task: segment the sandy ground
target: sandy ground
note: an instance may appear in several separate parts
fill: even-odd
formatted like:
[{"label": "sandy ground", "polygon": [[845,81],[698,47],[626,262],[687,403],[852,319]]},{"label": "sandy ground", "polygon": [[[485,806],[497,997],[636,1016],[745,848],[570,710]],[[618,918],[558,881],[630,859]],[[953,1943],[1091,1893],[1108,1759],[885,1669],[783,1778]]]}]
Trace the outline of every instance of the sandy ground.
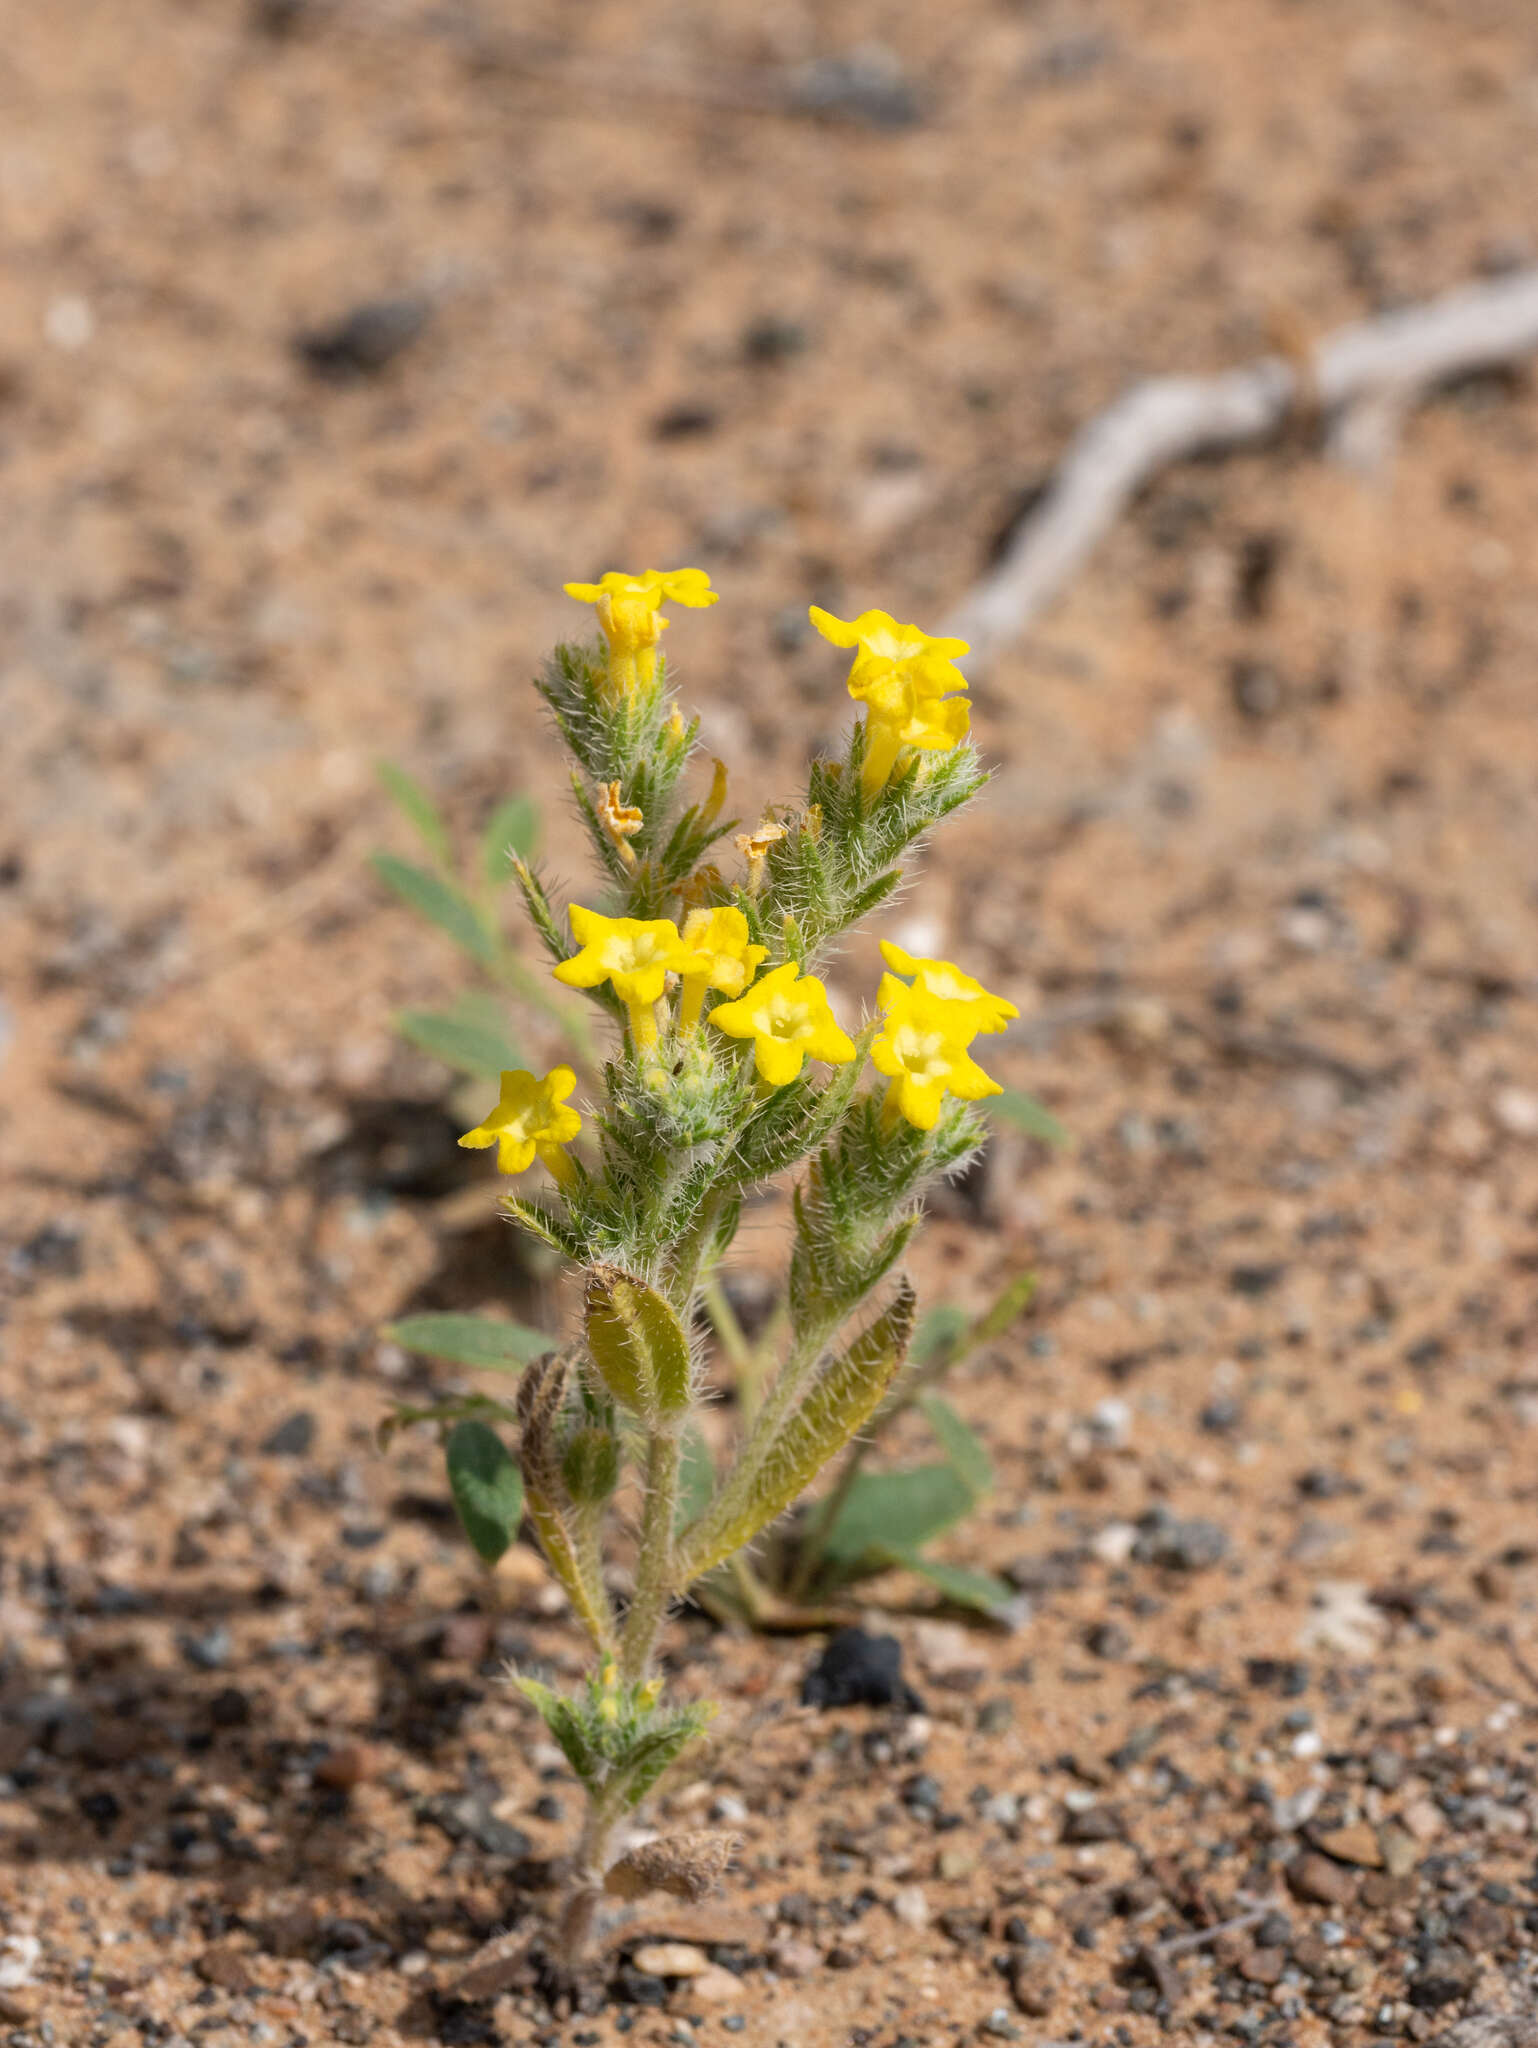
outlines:
[{"label": "sandy ground", "polygon": [[[741,1866],[718,1904],[632,1929],[597,2012],[562,2017],[517,1983],[468,2000],[452,1989],[488,1938],[536,1923],[577,1808],[571,1784],[499,1674],[508,1655],[575,1672],[580,1640],[523,1549],[488,1590],[453,1528],[432,1446],[372,1447],[387,1402],[430,1381],[376,1335],[404,1307],[506,1308],[554,1324],[560,1295],[511,1259],[481,1163],[458,1153],[444,1072],[394,1038],[392,1016],[463,986],[458,958],[382,896],[365,856],[406,839],[371,774],[391,754],[436,790],[466,843],[510,789],[539,794],[558,870],[580,859],[525,678],[573,615],[561,581],[643,561],[707,566],[726,601],[674,625],[676,666],[739,790],[779,795],[849,708],[805,603],[938,620],[1084,420],[1140,373],[1221,366],[1526,259],[1538,234],[1538,22],[1520,0],[890,5],[95,4],[12,10],[0,56],[0,627],[4,1264],[0,1271],[0,2020],[9,2044],[448,2042],[841,2044],[1420,2041],[1467,2013],[1531,2010],[1538,1964],[1538,977],[1538,393],[1526,372],[1469,383],[1415,417],[1390,472],[1367,481],[1330,463],[1307,428],[1254,456],[1169,474],[977,698],[994,784],[914,883],[897,924],[978,968],[1026,1012],[997,1060],[1071,1129],[1068,1151],[1004,1137],[971,1201],[945,1205],[914,1264],[927,1297],[972,1305],[1025,1264],[1041,1277],[1033,1316],[954,1386],[996,1461],[997,1494],[945,1554],[1005,1574],[1021,1595],[1008,1630],[965,1629],[898,1577],[874,1587],[925,1713],[800,1708],[815,1641],[742,1639],[685,1616],[668,1639],[676,1686],[725,1700],[718,1750],[669,1808],[742,1834]],[[324,343],[339,318],[388,299],[420,330],[383,364]],[[632,1951],[659,1935],[693,1944],[704,1977],[647,1972]]]}]

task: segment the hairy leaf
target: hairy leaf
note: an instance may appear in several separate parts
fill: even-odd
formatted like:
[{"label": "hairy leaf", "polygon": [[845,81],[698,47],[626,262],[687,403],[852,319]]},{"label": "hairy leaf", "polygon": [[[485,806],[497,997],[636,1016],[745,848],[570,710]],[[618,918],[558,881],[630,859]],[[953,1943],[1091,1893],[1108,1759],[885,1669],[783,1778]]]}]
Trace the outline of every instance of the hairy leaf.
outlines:
[{"label": "hairy leaf", "polygon": [[680,1532],[701,1517],[709,1507],[715,1488],[715,1470],[709,1446],[697,1425],[691,1424],[684,1431],[679,1474],[675,1530]]},{"label": "hairy leaf", "polygon": [[848,1443],[875,1410],[903,1361],[912,1325],[914,1294],[905,1281],[894,1301],[841,1355],[828,1363],[796,1409],[770,1434],[750,1439],[712,1507],[683,1546],[680,1581],[696,1578],[740,1549],[790,1505],[820,1469]]},{"label": "hairy leaf", "polygon": [[599,1373],[614,1399],[651,1425],[686,1412],[691,1396],[692,1369],[688,1338],[674,1310],[662,1295],[634,1276],[605,1265],[590,1273],[586,1295],[586,1331],[589,1350]]},{"label": "hairy leaf", "polygon": [[523,1488],[518,1468],[499,1435],[484,1422],[467,1418],[454,1426],[444,1447],[451,1491],[462,1525],[478,1555],[489,1565],[495,1565],[515,1540],[523,1506]]}]

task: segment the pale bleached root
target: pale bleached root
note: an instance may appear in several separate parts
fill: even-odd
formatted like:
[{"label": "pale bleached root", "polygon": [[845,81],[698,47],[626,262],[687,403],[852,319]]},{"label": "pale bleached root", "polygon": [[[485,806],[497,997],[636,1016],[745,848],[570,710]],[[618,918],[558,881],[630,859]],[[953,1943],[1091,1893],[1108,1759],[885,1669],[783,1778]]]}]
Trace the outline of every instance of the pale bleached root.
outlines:
[{"label": "pale bleached root", "polygon": [[1159,377],[1136,385],[1079,432],[1040,503],[1022,522],[997,566],[971,589],[938,630],[970,641],[973,653],[963,665],[975,676],[1045,610],[1116,522],[1134,495],[1166,466],[1194,455],[1237,448],[1274,436],[1294,413],[1312,410],[1329,419],[1366,408],[1395,421],[1434,388],[1460,376],[1510,363],[1538,348],[1538,269],[1530,269],[1340,330],[1295,362],[1277,357],[1208,377]]}]

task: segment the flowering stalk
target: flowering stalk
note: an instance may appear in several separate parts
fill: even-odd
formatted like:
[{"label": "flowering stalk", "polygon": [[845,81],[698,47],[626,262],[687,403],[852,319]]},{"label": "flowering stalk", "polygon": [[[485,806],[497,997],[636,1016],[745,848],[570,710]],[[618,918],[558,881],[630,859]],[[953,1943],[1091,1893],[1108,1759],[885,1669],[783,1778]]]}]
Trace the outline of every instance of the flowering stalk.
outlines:
[{"label": "flowering stalk", "polygon": [[[573,902],[562,916],[526,859],[513,869],[557,982],[585,993],[624,1034],[586,1115],[571,1107],[573,1070],[504,1073],[499,1103],[460,1142],[495,1149],[505,1175],[544,1167],[549,1185],[503,1198],[504,1211],[584,1275],[582,1341],[526,1369],[518,1400],[521,1506],[595,1648],[595,1673],[572,1695],[520,1678],[590,1798],[575,1880],[554,1934],[560,1963],[575,1966],[608,1894],[635,1896],[652,1884],[697,1897],[719,1876],[726,1850],[695,1834],[626,1850],[623,1833],[643,1798],[704,1728],[714,1709],[699,1700],[670,1705],[655,1664],[669,1607],[699,1576],[730,1567],[902,1386],[915,1297],[899,1265],[929,1183],[964,1164],[984,1135],[971,1105],[999,1087],[971,1055],[976,1038],[1004,1028],[1016,1010],[951,963],[912,956],[888,941],[875,1018],[855,1032],[838,1019],[819,970],[835,941],[890,896],[921,837],[982,786],[957,657],[966,647],[869,611],[849,623],[813,609],[819,631],[855,654],[847,689],[863,713],[838,756],[814,762],[804,795],[736,836],[740,866],[711,857],[734,831],[719,761],[701,799],[683,793],[698,728],[673,702],[660,645],[664,601],[701,609],[717,600],[701,570],[608,574],[567,591],[596,608],[601,641],[557,647],[538,684],[573,761],[573,789],[607,888],[604,908]],[[797,1174],[780,1355],[708,1500],[680,1508],[702,1400],[695,1334],[752,1185]],[[635,1544],[629,1598],[616,1616],[604,1566],[617,1510],[627,1510]]]}]

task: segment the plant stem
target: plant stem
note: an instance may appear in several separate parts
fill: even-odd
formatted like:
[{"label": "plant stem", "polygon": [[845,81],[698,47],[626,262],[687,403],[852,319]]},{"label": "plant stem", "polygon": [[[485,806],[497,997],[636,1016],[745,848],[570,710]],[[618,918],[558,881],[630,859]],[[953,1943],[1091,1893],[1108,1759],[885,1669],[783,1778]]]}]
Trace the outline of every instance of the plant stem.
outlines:
[{"label": "plant stem", "polygon": [[634,1594],[621,1639],[620,1654],[621,1675],[628,1684],[644,1680],[652,1662],[656,1641],[672,1595],[674,1531],[682,1444],[676,1432],[657,1430],[649,1438],[640,1553],[637,1560]]},{"label": "plant stem", "polygon": [[716,1272],[710,1272],[698,1281],[698,1289],[723,1350],[737,1377],[740,1386],[745,1381],[756,1381],[759,1371],[759,1360],[755,1349],[748,1339],[723,1285]]}]

